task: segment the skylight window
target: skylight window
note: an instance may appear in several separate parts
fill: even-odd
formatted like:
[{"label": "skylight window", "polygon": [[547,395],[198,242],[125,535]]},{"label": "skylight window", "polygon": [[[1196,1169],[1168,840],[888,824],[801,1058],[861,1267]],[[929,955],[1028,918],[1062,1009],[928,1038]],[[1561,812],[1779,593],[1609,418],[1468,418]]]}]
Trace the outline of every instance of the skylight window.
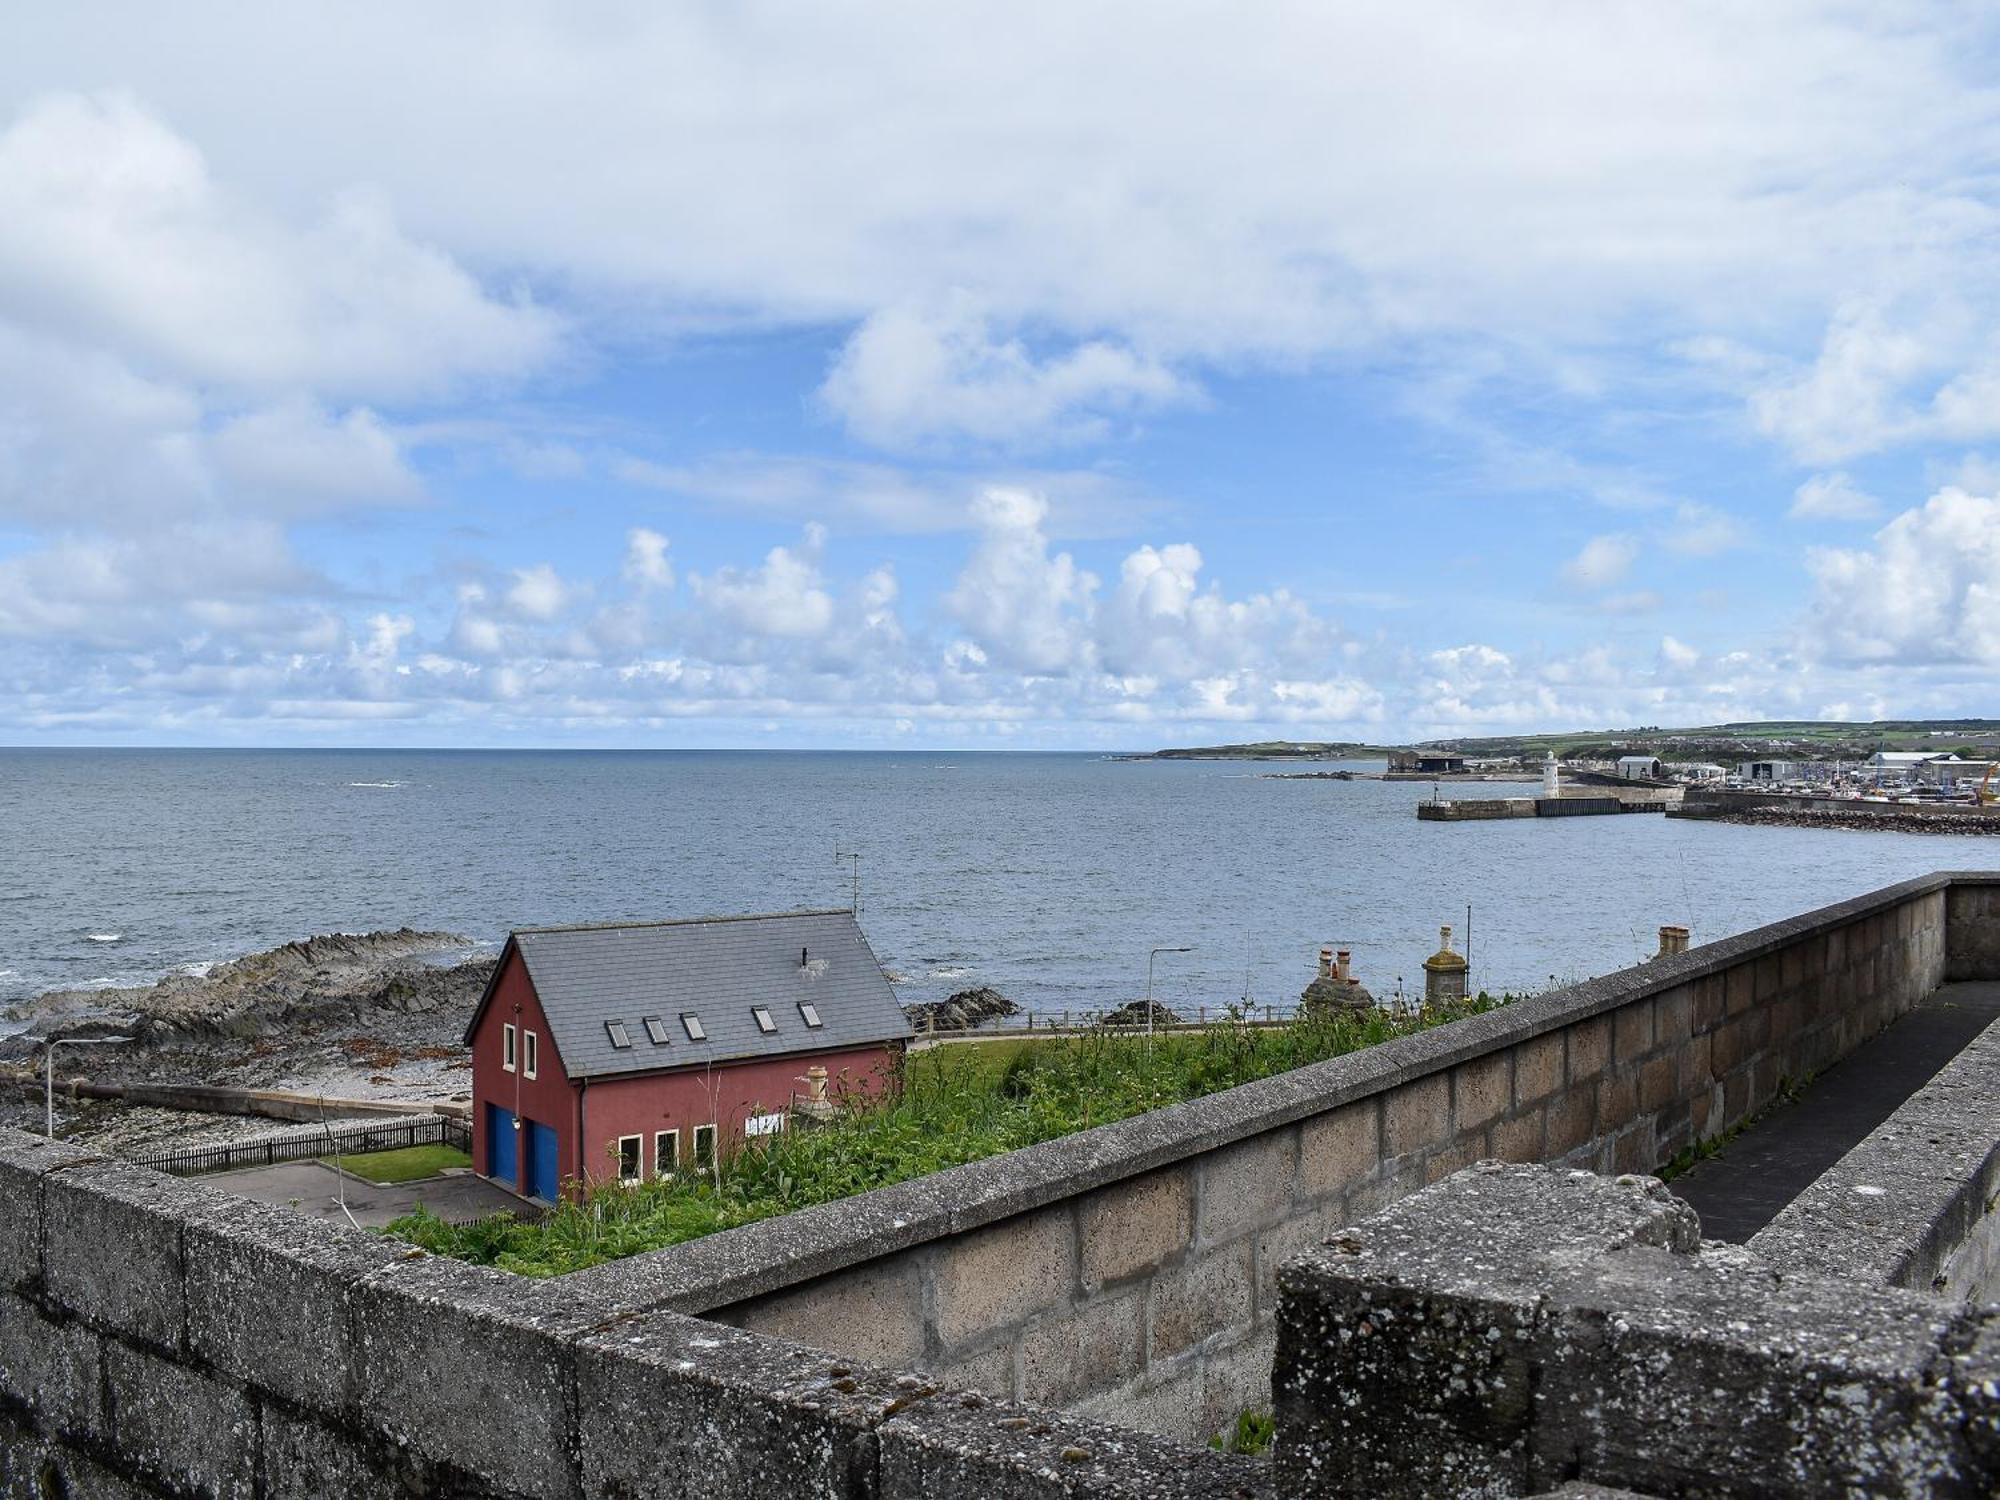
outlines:
[{"label": "skylight window", "polygon": [[670,1036],[665,1022],[659,1017],[646,1017],[643,1022],[650,1040],[655,1046],[666,1046],[670,1044]]},{"label": "skylight window", "polygon": [[706,1041],[706,1032],[700,1017],[693,1013],[681,1013],[680,1018],[689,1038],[695,1041]]},{"label": "skylight window", "polygon": [[606,1022],[606,1030],[613,1047],[619,1049],[630,1049],[633,1044],[626,1024],[619,1019]]},{"label": "skylight window", "polygon": [[774,1019],[768,1008],[763,1006],[752,1006],[753,1017],[760,1031],[765,1034],[773,1034],[778,1030]]},{"label": "skylight window", "polygon": [[808,1028],[817,1029],[822,1027],[823,1023],[815,1005],[810,1002],[799,1002],[798,1007],[802,1019]]}]

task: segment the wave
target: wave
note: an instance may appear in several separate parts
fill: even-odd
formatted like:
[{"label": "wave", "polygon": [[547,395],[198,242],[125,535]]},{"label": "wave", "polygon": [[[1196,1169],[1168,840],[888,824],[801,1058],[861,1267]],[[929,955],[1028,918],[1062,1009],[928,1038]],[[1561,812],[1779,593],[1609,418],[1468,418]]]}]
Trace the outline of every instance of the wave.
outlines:
[{"label": "wave", "polygon": [[122,941],[123,933],[89,933],[85,935],[87,941],[103,944],[115,943]]},{"label": "wave", "polygon": [[389,781],[358,781],[346,783],[349,788],[390,789],[404,788],[408,783],[403,781],[391,780]]},{"label": "wave", "polygon": [[946,980],[955,980],[965,978],[971,975],[972,970],[964,967],[945,966],[931,969],[927,975],[929,979]]}]

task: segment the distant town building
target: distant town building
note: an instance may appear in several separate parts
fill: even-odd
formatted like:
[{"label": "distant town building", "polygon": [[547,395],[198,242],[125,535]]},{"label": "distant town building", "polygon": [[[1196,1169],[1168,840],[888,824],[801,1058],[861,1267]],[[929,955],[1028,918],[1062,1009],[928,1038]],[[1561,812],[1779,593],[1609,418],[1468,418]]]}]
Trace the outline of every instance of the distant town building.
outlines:
[{"label": "distant town building", "polygon": [[852,912],[841,910],[695,920],[521,929],[511,933],[465,1035],[473,1054],[474,1157],[477,1171],[527,1196],[554,1202],[567,1183],[616,1180],[632,1184],[714,1165],[749,1137],[785,1130],[796,1096],[825,1104],[824,1082],[807,1076],[822,1068],[838,1090],[875,1096],[893,1089],[910,1027]]},{"label": "distant town building", "polygon": [[1665,773],[1663,763],[1656,756],[1633,754],[1620,757],[1617,762],[1617,774],[1624,779],[1661,779]]},{"label": "distant town building", "polygon": [[1877,780],[1904,780],[1947,787],[1954,785],[1959,774],[1968,771],[1983,773],[1986,763],[1965,761],[1953,753],[1882,751],[1871,757],[1869,765]]},{"label": "distant town building", "polygon": [[1466,757],[1460,753],[1428,750],[1392,750],[1389,756],[1389,771],[1427,774],[1451,774],[1463,772],[1467,766]]},{"label": "distant town building", "polygon": [[1739,778],[1751,781],[1765,781],[1780,782],[1798,779],[1799,765],[1795,761],[1767,759],[1739,763],[1736,773]]},{"label": "distant town building", "polygon": [[1674,773],[1693,781],[1702,782],[1722,780],[1729,774],[1727,768],[1719,764],[1711,763],[1677,764],[1670,768]]}]

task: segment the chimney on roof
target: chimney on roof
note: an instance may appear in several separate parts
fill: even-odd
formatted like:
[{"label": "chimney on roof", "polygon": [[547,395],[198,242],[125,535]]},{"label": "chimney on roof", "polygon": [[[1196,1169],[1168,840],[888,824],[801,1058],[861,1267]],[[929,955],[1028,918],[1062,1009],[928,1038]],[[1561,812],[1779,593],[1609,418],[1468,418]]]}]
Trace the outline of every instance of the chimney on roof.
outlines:
[{"label": "chimney on roof", "polygon": [[1685,953],[1689,947],[1690,930],[1687,926],[1675,924],[1666,924],[1659,927],[1659,949],[1656,957],[1662,958]]},{"label": "chimney on roof", "polygon": [[1318,977],[1322,979],[1331,979],[1334,974],[1333,962],[1334,958],[1334,950],[1329,946],[1323,946],[1319,951]]},{"label": "chimney on roof", "polygon": [[1339,983],[1346,984],[1351,982],[1350,967],[1351,951],[1343,949],[1337,951],[1336,957],[1335,976]]},{"label": "chimney on roof", "polygon": [[802,945],[799,966],[803,969],[808,967],[809,956],[807,947]]}]

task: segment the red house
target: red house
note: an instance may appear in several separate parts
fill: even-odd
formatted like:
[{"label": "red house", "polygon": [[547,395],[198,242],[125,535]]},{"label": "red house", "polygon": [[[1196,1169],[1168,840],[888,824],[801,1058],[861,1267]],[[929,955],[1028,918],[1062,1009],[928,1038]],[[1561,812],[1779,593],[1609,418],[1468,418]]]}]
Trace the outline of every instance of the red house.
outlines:
[{"label": "red house", "polygon": [[852,912],[842,910],[694,920],[520,929],[511,934],[466,1032],[473,1056],[474,1156],[479,1172],[529,1197],[553,1201],[566,1183],[617,1179],[632,1183],[709,1165],[749,1136],[784,1130],[808,1067],[823,1066],[836,1089],[878,1095],[894,1087],[910,1027]]}]

